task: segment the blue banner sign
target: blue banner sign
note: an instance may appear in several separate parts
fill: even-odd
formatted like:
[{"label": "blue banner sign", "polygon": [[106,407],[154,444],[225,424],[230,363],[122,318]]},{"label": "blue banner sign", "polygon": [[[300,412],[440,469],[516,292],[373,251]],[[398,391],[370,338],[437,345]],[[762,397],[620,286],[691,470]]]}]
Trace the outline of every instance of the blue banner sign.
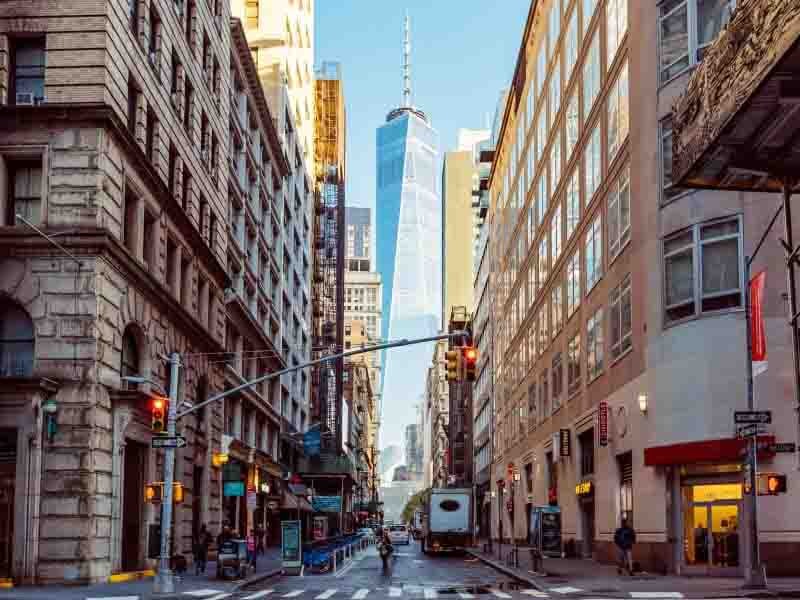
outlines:
[{"label": "blue banner sign", "polygon": [[245,486],[244,482],[240,481],[223,481],[223,496],[228,497],[236,497],[245,495]]},{"label": "blue banner sign", "polygon": [[341,496],[316,496],[312,496],[312,507],[315,512],[336,513],[341,512],[342,498]]},{"label": "blue banner sign", "polygon": [[320,454],[321,446],[321,432],[318,426],[305,432],[303,439],[304,451],[307,456],[315,456]]}]

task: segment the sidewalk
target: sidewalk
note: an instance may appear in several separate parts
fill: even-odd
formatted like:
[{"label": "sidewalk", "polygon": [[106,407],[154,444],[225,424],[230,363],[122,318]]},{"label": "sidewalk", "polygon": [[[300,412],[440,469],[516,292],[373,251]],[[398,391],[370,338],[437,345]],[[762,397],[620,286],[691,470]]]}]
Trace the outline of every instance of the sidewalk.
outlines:
[{"label": "sidewalk", "polygon": [[529,548],[519,546],[519,568],[511,566],[510,558],[512,546],[508,544],[502,545],[502,561],[498,557],[498,543],[493,544],[493,553],[483,553],[485,540],[470,554],[499,570],[543,592],[554,591],[560,594],[597,594],[628,597],[663,594],[688,598],[730,598],[739,597],[756,598],[780,596],[800,598],[800,578],[770,578],[768,591],[750,591],[743,589],[743,579],[699,576],[689,577],[643,573],[632,576],[618,575],[615,565],[602,564],[589,559],[544,558],[543,573],[533,573]]},{"label": "sidewalk", "polygon": [[222,580],[216,578],[216,562],[208,561],[205,575],[195,575],[192,566],[180,577],[175,594],[154,596],[152,592],[153,579],[149,578],[130,582],[110,584],[108,583],[85,586],[26,586],[0,590],[0,600],[51,600],[56,597],[60,600],[82,600],[95,598],[136,597],[142,600],[154,599],[165,600],[178,597],[187,598],[186,592],[205,590],[231,593],[249,584],[281,574],[280,548],[268,548],[265,553],[258,556],[256,571],[251,573],[246,580]]}]

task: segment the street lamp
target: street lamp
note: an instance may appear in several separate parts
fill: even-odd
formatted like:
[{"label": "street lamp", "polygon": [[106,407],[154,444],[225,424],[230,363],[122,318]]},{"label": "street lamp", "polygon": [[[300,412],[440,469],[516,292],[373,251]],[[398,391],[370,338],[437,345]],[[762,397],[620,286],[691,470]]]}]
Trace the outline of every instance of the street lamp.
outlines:
[{"label": "street lamp", "polygon": [[169,395],[165,389],[158,383],[150,379],[140,375],[129,375],[125,376],[122,376],[121,379],[129,383],[140,384],[146,383],[154,387],[164,396],[168,397]]}]

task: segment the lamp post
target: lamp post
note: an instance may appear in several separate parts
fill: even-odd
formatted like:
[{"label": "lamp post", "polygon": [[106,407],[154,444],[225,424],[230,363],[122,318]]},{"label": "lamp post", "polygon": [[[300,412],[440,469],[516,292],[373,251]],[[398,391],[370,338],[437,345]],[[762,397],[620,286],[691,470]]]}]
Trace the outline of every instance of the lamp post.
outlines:
[{"label": "lamp post", "polygon": [[518,557],[517,538],[515,534],[515,495],[516,485],[521,479],[520,473],[518,468],[515,468],[512,476],[511,495],[510,504],[511,502],[511,535],[513,550],[514,562],[514,566],[518,566]]}]

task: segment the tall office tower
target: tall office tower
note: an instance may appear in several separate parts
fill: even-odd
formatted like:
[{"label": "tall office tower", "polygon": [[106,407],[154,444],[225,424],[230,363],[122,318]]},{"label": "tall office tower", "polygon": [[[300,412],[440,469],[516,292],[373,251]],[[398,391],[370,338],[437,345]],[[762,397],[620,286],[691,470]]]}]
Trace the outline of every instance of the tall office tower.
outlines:
[{"label": "tall office tower", "polygon": [[291,114],[301,143],[304,160],[308,166],[314,157],[315,92],[313,67],[314,55],[314,0],[235,0],[231,0],[232,16],[240,18],[244,25],[251,52],[258,71],[258,76],[265,88],[285,85],[288,91]]},{"label": "tall office tower", "polygon": [[[404,44],[404,86],[401,106],[388,113],[385,124],[378,128],[376,141],[377,185],[376,194],[377,260],[385,291],[383,298],[383,337],[392,339],[417,337],[434,334],[441,328],[441,208],[437,191],[438,155],[438,136],[423,111],[413,106],[411,101],[409,23],[406,16]],[[412,403],[423,393],[425,377],[433,346],[418,345],[384,353],[383,443],[403,443],[403,425],[416,419]]]},{"label": "tall office tower", "polygon": [[354,260],[361,261],[361,265],[350,262],[348,266],[348,270],[357,270],[368,271],[371,267],[372,246],[371,239],[371,223],[372,209],[367,207],[346,207],[345,219],[346,237],[345,256],[348,261]]}]

